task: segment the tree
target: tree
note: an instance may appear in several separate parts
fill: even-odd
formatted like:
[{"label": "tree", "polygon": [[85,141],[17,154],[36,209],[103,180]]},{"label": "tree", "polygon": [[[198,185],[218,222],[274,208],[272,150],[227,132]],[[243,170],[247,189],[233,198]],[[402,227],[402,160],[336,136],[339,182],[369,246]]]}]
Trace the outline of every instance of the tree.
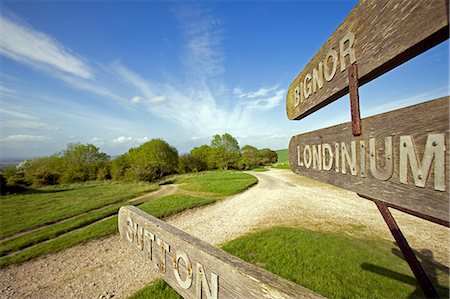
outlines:
[{"label": "tree", "polygon": [[278,159],[278,156],[276,152],[267,148],[259,150],[260,161],[261,165],[265,165],[269,164],[276,163]]},{"label": "tree", "polygon": [[257,148],[249,145],[247,145],[241,148],[241,157],[239,161],[239,169],[244,169],[244,170],[253,168],[259,164],[259,154]]},{"label": "tree", "polygon": [[226,169],[233,168],[237,168],[240,155],[239,146],[237,141],[234,137],[227,133],[221,135],[215,134],[211,142],[211,147],[210,158],[215,164],[219,168]]},{"label": "tree", "polygon": [[99,169],[108,169],[109,157],[107,154],[100,152],[99,148],[91,144],[85,144],[76,143],[74,144],[68,144],[66,150],[62,152],[62,157],[65,169],[62,178],[64,182],[72,182],[93,180],[97,179]]},{"label": "tree", "polygon": [[117,180],[123,180],[125,179],[125,175],[127,171],[130,167],[129,155],[130,154],[126,153],[117,157],[111,161],[111,175],[112,179]]},{"label": "tree", "polygon": [[190,153],[190,157],[196,160],[197,166],[197,171],[211,170],[215,168],[215,166],[214,161],[210,158],[211,154],[211,147],[207,145],[202,145],[202,146],[192,149]]},{"label": "tree", "polygon": [[145,181],[152,181],[159,179],[165,175],[171,174],[176,172],[178,165],[178,151],[172,146],[162,139],[154,139],[143,144],[137,148],[130,150],[128,154],[129,156],[130,167],[124,176],[129,179],[133,179]]},{"label": "tree", "polygon": [[179,159],[178,172],[183,174],[185,173],[196,172],[204,170],[206,170],[205,164],[201,161],[194,157],[189,154],[185,154],[179,157]]}]

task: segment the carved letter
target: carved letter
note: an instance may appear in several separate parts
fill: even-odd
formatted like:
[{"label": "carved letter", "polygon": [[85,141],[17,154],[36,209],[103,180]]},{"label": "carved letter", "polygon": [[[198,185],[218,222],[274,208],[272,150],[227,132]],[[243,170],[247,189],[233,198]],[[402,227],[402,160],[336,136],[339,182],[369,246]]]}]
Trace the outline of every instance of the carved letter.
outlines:
[{"label": "carved letter", "polygon": [[[178,250],[174,253],[173,260],[173,270],[177,281],[180,286],[184,289],[188,289],[191,287],[192,283],[192,268],[191,263],[187,255],[184,251]],[[183,259],[185,265],[187,270],[186,279],[183,281],[180,276],[179,269],[179,259]]]},{"label": "carved letter", "polygon": [[349,165],[351,174],[355,176],[357,175],[356,168],[356,143],[355,141],[351,141],[351,158],[346,145],[343,141],[341,144],[341,153],[342,157],[341,158],[342,160],[341,171],[343,174],[347,174],[346,167],[347,162]]},{"label": "carved letter", "polygon": [[147,255],[150,260],[153,260],[153,250],[152,245],[154,240],[155,242],[155,235],[150,232],[149,232],[146,230],[144,230],[145,236],[146,238],[144,239],[149,240],[145,243],[147,243]]},{"label": "carved letter", "polygon": [[[312,161],[311,149],[309,145],[304,146],[303,157],[305,167],[310,168]],[[306,153],[308,150],[308,154]]]},{"label": "carved letter", "polygon": [[360,142],[360,176],[362,177],[366,177],[366,147],[365,142],[366,141],[362,140]]},{"label": "carved letter", "polygon": [[300,88],[298,85],[294,90],[294,106],[296,107],[300,105]]},{"label": "carved letter", "polygon": [[[328,83],[329,82],[334,78],[336,72],[337,66],[338,56],[337,52],[333,49],[327,54],[327,56],[324,62],[324,76]],[[331,70],[329,69],[328,62],[331,56],[332,60],[332,66]]]},{"label": "carved letter", "polygon": [[209,285],[207,281],[206,274],[202,265],[198,263],[197,264],[196,292],[196,297],[197,299],[201,299],[202,297],[202,290],[204,285],[204,289],[206,296],[207,299],[217,299],[218,295],[218,277],[215,273],[211,272],[211,288],[209,288]]},{"label": "carved letter", "polygon": [[159,269],[161,273],[165,273],[166,269],[165,264],[166,266],[166,252],[170,252],[170,245],[164,242],[160,239],[157,239],[157,244],[160,245],[161,249],[161,261],[159,267]]},{"label": "carved letter", "polygon": [[[323,145],[322,143],[322,154],[323,166],[323,170],[327,170],[327,171],[331,170],[333,163],[333,158],[334,160],[332,147],[328,143],[324,143]],[[327,164],[327,156],[329,157],[328,162]],[[327,154],[326,152],[328,152],[328,156]]]},{"label": "carved letter", "polygon": [[[311,79],[312,79],[310,74],[308,73],[307,73],[304,79],[303,85],[304,87],[304,96],[307,100],[312,93],[311,83]],[[308,83],[306,82],[309,81]]]},{"label": "carved letter", "polygon": [[339,155],[340,157],[339,152],[339,143],[335,143],[334,145],[335,149],[335,156],[334,154],[335,160],[335,171],[338,172],[339,172]]},{"label": "carved letter", "polygon": [[323,66],[322,61],[321,61],[318,66],[318,70],[314,68],[313,71],[313,93],[316,93],[317,89],[317,86],[320,90],[323,86]]},{"label": "carved letter", "polygon": [[298,166],[303,166],[303,162],[300,160],[302,160],[301,157],[301,153],[300,146],[297,146],[297,158]]},{"label": "carved letter", "polygon": [[[345,58],[348,54],[350,57],[350,64],[352,64],[356,62],[356,58],[355,51],[353,47],[355,39],[355,34],[352,32],[347,32],[345,36],[340,40],[340,64],[341,72],[343,72],[346,68]],[[348,45],[346,49],[344,49],[345,44],[348,40]]]},{"label": "carved letter", "polygon": [[322,168],[322,160],[321,149],[321,145],[317,145],[317,148],[314,144],[312,147],[313,165],[313,169],[316,169],[321,170]]},{"label": "carved letter", "polygon": [[400,136],[400,164],[399,179],[402,184],[407,184],[408,172],[408,160],[414,180],[414,184],[418,187],[424,188],[434,159],[434,189],[440,191],[446,191],[445,176],[445,136],[444,132],[439,134],[428,134],[425,149],[421,162],[418,158],[412,136],[408,135],[404,136]]},{"label": "carved letter", "polygon": [[135,223],[135,244],[136,248],[142,251],[143,249],[144,251],[144,228]]},{"label": "carved letter", "polygon": [[134,241],[134,224],[132,219],[130,218],[132,217],[128,217],[127,220],[127,225],[126,238],[132,245]]},{"label": "carved letter", "polygon": [[385,181],[391,178],[393,173],[393,158],[392,153],[393,155],[392,144],[392,137],[385,137],[385,148],[384,152],[385,156],[385,165],[384,170],[379,170],[377,166],[377,153],[375,143],[375,138],[370,138],[369,140],[370,170],[373,176],[378,179]]}]

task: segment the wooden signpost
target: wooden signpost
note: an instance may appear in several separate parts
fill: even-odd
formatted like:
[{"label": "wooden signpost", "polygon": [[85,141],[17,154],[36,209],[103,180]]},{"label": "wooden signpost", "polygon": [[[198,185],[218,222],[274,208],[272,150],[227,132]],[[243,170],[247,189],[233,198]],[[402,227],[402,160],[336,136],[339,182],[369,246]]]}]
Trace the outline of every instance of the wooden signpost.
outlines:
[{"label": "wooden signpost", "polygon": [[440,99],[370,117],[361,121],[362,135],[355,137],[352,133],[352,122],[347,123],[295,136],[291,140],[289,147],[289,161],[292,169],[295,173],[313,178],[350,190],[367,197],[378,199],[414,212],[418,216],[443,224],[449,223],[449,185],[448,174],[450,154],[449,133],[449,97]]},{"label": "wooden signpost", "polygon": [[164,280],[184,298],[240,298],[244,299],[253,298],[324,298],[318,294],[237,258],[182,231],[132,206],[121,207],[119,214],[119,230],[122,240],[140,252],[144,257],[152,262],[154,270],[160,272]]},{"label": "wooden signpost", "polygon": [[[294,172],[357,192],[360,196],[374,201],[426,296],[430,298],[438,297],[434,288],[387,208],[394,208],[449,227],[449,97],[439,99],[360,120],[359,109],[358,86],[367,82],[449,38],[449,0],[362,0],[353,10],[292,83],[287,93],[286,106],[288,119],[300,119],[350,92],[352,122],[292,137],[289,147],[289,162]],[[121,207],[119,214],[119,231],[123,240],[140,252],[179,294],[186,298],[321,298],[318,294],[241,260],[133,207]]]},{"label": "wooden signpost", "polygon": [[[302,118],[348,93],[349,80],[346,70],[349,64],[358,64],[359,80],[359,85],[366,83],[412,58],[448,38],[449,32],[448,0],[364,0],[359,2],[342,23],[290,85],[286,101],[286,109],[288,118],[292,120]],[[320,26],[320,22],[316,23],[311,26]]]},{"label": "wooden signpost", "polygon": [[438,298],[437,293],[394,219],[388,208],[394,208],[448,227],[449,221],[449,97],[444,98],[360,120],[358,87],[449,38],[449,0],[381,0],[361,0],[292,83],[286,97],[286,109],[289,120],[300,119],[350,92],[351,122],[292,137],[289,147],[289,159],[292,170],[297,173],[357,192],[359,196],[373,201],[377,206],[423,291],[428,298]]}]

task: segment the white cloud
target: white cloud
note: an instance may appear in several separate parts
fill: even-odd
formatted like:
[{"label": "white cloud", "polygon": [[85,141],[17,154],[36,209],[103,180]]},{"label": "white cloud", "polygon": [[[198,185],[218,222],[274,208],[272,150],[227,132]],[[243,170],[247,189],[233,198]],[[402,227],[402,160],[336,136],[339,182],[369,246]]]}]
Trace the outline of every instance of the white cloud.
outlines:
[{"label": "white cloud", "polygon": [[163,103],[166,99],[167,98],[163,96],[159,96],[149,99],[144,99],[143,97],[139,96],[135,96],[129,101],[133,104],[146,104],[144,103],[150,104],[154,104]]},{"label": "white cloud", "polygon": [[124,66],[121,63],[117,62],[113,64],[113,68],[120,77],[128,83],[135,87],[144,97],[148,98],[152,98],[156,96],[154,90],[155,88],[146,80],[139,75]]},{"label": "white cloud", "polygon": [[252,109],[262,111],[267,111],[276,107],[282,102],[285,97],[286,90],[282,89],[277,86],[271,87],[262,87],[256,91],[252,92],[245,92],[239,87],[233,89],[233,94],[237,97],[241,99],[241,104],[243,105],[248,109]]},{"label": "white cloud", "polygon": [[25,119],[35,120],[38,118],[36,117],[26,113],[15,111],[3,108],[0,108],[0,114],[2,114],[18,118]]},{"label": "white cloud", "polygon": [[114,139],[110,142],[114,145],[122,145],[126,144],[131,145],[138,145],[148,141],[149,140],[147,136],[142,138],[138,138],[129,136],[128,137],[122,136],[119,137]]},{"label": "white cloud", "polygon": [[7,120],[0,122],[1,127],[11,129],[24,129],[45,130],[56,130],[59,128],[53,125],[49,125],[38,121],[26,120],[19,120],[15,119],[17,120]]},{"label": "white cloud", "polygon": [[91,139],[90,142],[98,146],[101,146],[105,144],[105,140],[99,137],[95,137]]},{"label": "white cloud", "polygon": [[24,135],[21,134],[17,135],[11,135],[0,139],[3,141],[10,142],[45,142],[51,140],[51,138],[47,136],[39,135]]},{"label": "white cloud", "polygon": [[139,96],[136,96],[132,98],[131,101],[132,104],[140,104],[144,102],[144,99],[143,98]]},{"label": "white cloud", "polygon": [[185,63],[195,75],[201,78],[206,78],[210,76],[216,76],[221,74],[225,71],[224,64],[224,55],[222,47],[223,35],[221,27],[221,21],[208,13],[208,11],[192,6],[187,6],[177,10],[177,14],[179,19],[182,30],[187,39],[186,47],[187,51],[184,61]]},{"label": "white cloud", "polygon": [[0,17],[0,27],[2,28],[0,38],[0,53],[12,59],[32,66],[39,69],[48,69],[69,74],[86,79],[89,79],[93,77],[92,71],[83,59],[73,54],[57,41],[47,35],[21,23],[16,19],[14,20],[4,15]]}]

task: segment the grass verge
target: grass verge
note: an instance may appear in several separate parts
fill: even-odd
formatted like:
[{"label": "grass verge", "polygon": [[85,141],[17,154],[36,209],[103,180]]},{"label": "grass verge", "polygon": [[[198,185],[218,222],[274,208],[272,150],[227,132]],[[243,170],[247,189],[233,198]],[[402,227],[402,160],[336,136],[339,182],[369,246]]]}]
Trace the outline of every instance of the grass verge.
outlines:
[{"label": "grass verge", "polygon": [[176,179],[175,183],[180,184],[180,188],[190,191],[209,193],[213,193],[213,196],[220,197],[236,194],[246,190],[258,182],[255,177],[245,173],[236,171],[211,171],[209,172],[197,173],[180,176]]},{"label": "grass verge", "polygon": [[[379,239],[355,239],[337,234],[319,232],[290,228],[279,227],[251,234],[232,241],[225,245],[223,249],[247,261],[262,267],[278,275],[315,291],[329,298],[423,298],[424,296],[406,262],[392,253],[392,243]],[[435,280],[436,287],[443,298],[449,298],[448,286],[439,286]],[[445,278],[448,282],[448,273]]]}]

